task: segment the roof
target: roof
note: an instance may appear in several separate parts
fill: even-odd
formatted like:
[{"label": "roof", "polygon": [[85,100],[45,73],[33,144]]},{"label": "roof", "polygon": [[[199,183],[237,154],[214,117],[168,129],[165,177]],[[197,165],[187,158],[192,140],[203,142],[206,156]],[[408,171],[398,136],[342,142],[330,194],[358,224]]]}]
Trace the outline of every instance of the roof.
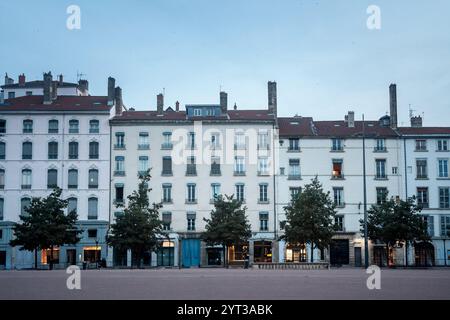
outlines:
[{"label": "roof", "polygon": [[278,118],[278,122],[279,132],[280,136],[309,136],[314,135],[312,130],[312,126],[313,118],[309,117],[292,117],[286,118],[282,117]]},{"label": "roof", "polygon": [[[44,81],[42,80],[37,80],[33,81],[29,81],[23,84],[17,83],[6,85],[1,86],[2,89],[7,89],[32,88],[43,88],[44,86]],[[67,88],[72,87],[78,87],[78,83],[73,83],[65,82],[61,83],[58,81],[53,81],[53,83],[57,83],[59,87],[63,87]]]},{"label": "roof", "polygon": [[196,121],[194,120],[203,121],[274,121],[274,115],[267,110],[228,110],[226,115],[193,117],[187,118],[185,111],[181,111],[165,110],[161,115],[156,111],[125,111],[119,116],[115,116],[111,121]]},{"label": "roof", "polygon": [[43,95],[36,95],[32,96],[25,96],[11,99],[7,99],[3,105],[0,105],[0,113],[6,111],[10,112],[19,111],[106,111],[108,112],[112,108],[106,104],[108,99],[106,96],[58,96],[51,104],[45,105],[43,103]]},{"label": "roof", "polygon": [[450,127],[401,127],[397,130],[403,135],[433,135],[446,134],[450,134]]}]

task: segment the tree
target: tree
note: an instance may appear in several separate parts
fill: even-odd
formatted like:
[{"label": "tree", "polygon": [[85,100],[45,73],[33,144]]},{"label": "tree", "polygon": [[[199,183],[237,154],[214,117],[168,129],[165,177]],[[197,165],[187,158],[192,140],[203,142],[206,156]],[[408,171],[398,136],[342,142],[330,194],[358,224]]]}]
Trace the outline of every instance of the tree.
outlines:
[{"label": "tree", "polygon": [[[368,211],[367,229],[369,239],[373,241],[378,241],[384,243],[386,247],[387,263],[389,260],[389,248],[395,245],[400,245],[405,244],[406,258],[406,267],[408,259],[408,244],[420,241],[429,241],[430,239],[427,230],[427,224],[419,213],[421,212],[421,208],[415,204],[415,200],[409,197],[406,201],[402,200],[395,200],[392,198],[379,205],[373,205]],[[364,228],[364,221],[360,220],[362,228]]]},{"label": "tree", "polygon": [[313,249],[317,248],[321,250],[328,247],[332,243],[332,238],[336,230],[334,220],[336,212],[334,204],[329,195],[329,192],[325,193],[316,175],[310,184],[305,185],[304,190],[295,197],[289,205],[284,208],[286,216],[285,234],[279,239],[284,239],[288,242],[294,245],[298,245],[311,244],[311,262],[313,262]]},{"label": "tree", "polygon": [[239,201],[232,196],[226,196],[218,195],[214,201],[214,208],[211,212],[211,219],[204,218],[205,223],[206,221],[205,231],[202,236],[203,240],[210,245],[222,245],[224,252],[224,266],[228,266],[227,261],[227,248],[234,245],[247,241],[251,236],[251,226],[245,213],[246,211],[246,207],[242,207],[242,201]]},{"label": "tree", "polygon": [[148,183],[151,178],[149,170],[145,175],[140,175],[139,179],[138,190],[133,191],[133,193],[127,197],[128,201],[128,207],[124,209],[124,213],[116,218],[115,223],[111,225],[111,229],[110,233],[107,237],[107,243],[111,246],[120,251],[131,250],[132,255],[138,267],[140,267],[143,256],[146,252],[155,250],[158,246],[160,238],[163,234],[162,230],[163,226],[163,222],[159,219],[159,209],[163,206],[159,203],[154,203],[150,206],[148,194],[152,190],[148,188]]},{"label": "tree", "polygon": [[72,211],[65,215],[64,210],[68,206],[68,201],[60,198],[62,191],[60,188],[56,188],[47,198],[33,198],[29,207],[25,208],[26,213],[20,216],[21,223],[17,223],[13,227],[15,238],[10,241],[11,246],[22,246],[20,250],[35,251],[35,267],[37,270],[37,250],[50,249],[50,270],[53,270],[53,257],[54,247],[65,245],[78,243],[80,239],[77,235],[83,231],[77,229],[76,223],[78,218],[76,211]]}]

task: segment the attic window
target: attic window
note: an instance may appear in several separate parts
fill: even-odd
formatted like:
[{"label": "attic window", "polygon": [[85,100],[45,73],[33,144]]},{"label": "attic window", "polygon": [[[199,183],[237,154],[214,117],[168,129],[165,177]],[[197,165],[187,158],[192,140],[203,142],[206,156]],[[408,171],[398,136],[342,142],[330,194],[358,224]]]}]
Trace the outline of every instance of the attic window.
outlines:
[{"label": "attic window", "polygon": [[374,124],[371,123],[367,125],[370,127],[374,127]]},{"label": "attic window", "polygon": [[340,124],[334,124],[335,127],[340,127]]},{"label": "attic window", "polygon": [[291,125],[299,125],[299,122],[295,121],[290,122]]},{"label": "attic window", "polygon": [[101,102],[95,102],[92,104],[97,105],[101,105]]}]

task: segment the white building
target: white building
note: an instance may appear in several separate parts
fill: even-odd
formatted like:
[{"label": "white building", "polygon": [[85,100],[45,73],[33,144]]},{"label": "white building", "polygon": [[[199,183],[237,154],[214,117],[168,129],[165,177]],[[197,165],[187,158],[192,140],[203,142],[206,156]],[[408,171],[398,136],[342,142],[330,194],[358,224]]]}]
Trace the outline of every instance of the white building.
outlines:
[{"label": "white building", "polygon": [[[25,82],[16,91],[15,98],[6,99],[0,106],[0,268],[29,268],[34,266],[34,257],[33,253],[10,247],[8,242],[13,238],[12,229],[13,223],[18,222],[20,214],[33,197],[47,196],[56,185],[63,189],[62,197],[69,200],[69,210],[76,209],[79,217],[79,227],[83,230],[81,242],[74,246],[65,246],[54,251],[54,261],[62,266],[72,263],[78,263],[106,258],[105,236],[109,221],[109,189],[110,129],[108,124],[112,102],[105,96],[81,96],[76,93],[77,88],[73,87],[72,95],[58,95],[59,92],[69,92],[69,88],[54,90],[55,86],[50,73],[44,75],[44,81],[32,81],[33,86],[38,82],[44,86],[42,93],[35,95],[22,94],[23,89],[31,86]],[[39,262],[43,265],[47,264],[51,254],[44,249],[39,255]],[[14,91],[10,83],[2,87],[8,94]]]}]

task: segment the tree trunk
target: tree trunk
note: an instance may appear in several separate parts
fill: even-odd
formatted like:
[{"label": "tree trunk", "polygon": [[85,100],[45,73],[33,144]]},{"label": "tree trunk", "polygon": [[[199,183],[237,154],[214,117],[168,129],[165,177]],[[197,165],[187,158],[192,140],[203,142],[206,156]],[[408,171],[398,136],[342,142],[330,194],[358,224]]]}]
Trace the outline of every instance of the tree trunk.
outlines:
[{"label": "tree trunk", "polygon": [[226,245],[223,245],[223,265],[225,269],[226,267]]},{"label": "tree trunk", "polygon": [[315,243],[311,242],[311,263],[315,262],[314,261],[314,244]]},{"label": "tree trunk", "polygon": [[405,268],[409,267],[408,266],[408,241],[405,241]]},{"label": "tree trunk", "polygon": [[38,268],[38,252],[37,250],[39,249],[35,248],[34,253],[35,266],[35,270],[39,269]]},{"label": "tree trunk", "polygon": [[386,260],[386,265],[389,269],[389,244],[386,244],[386,255],[387,261]]},{"label": "tree trunk", "polygon": [[53,270],[53,244],[50,248],[50,270]]}]

